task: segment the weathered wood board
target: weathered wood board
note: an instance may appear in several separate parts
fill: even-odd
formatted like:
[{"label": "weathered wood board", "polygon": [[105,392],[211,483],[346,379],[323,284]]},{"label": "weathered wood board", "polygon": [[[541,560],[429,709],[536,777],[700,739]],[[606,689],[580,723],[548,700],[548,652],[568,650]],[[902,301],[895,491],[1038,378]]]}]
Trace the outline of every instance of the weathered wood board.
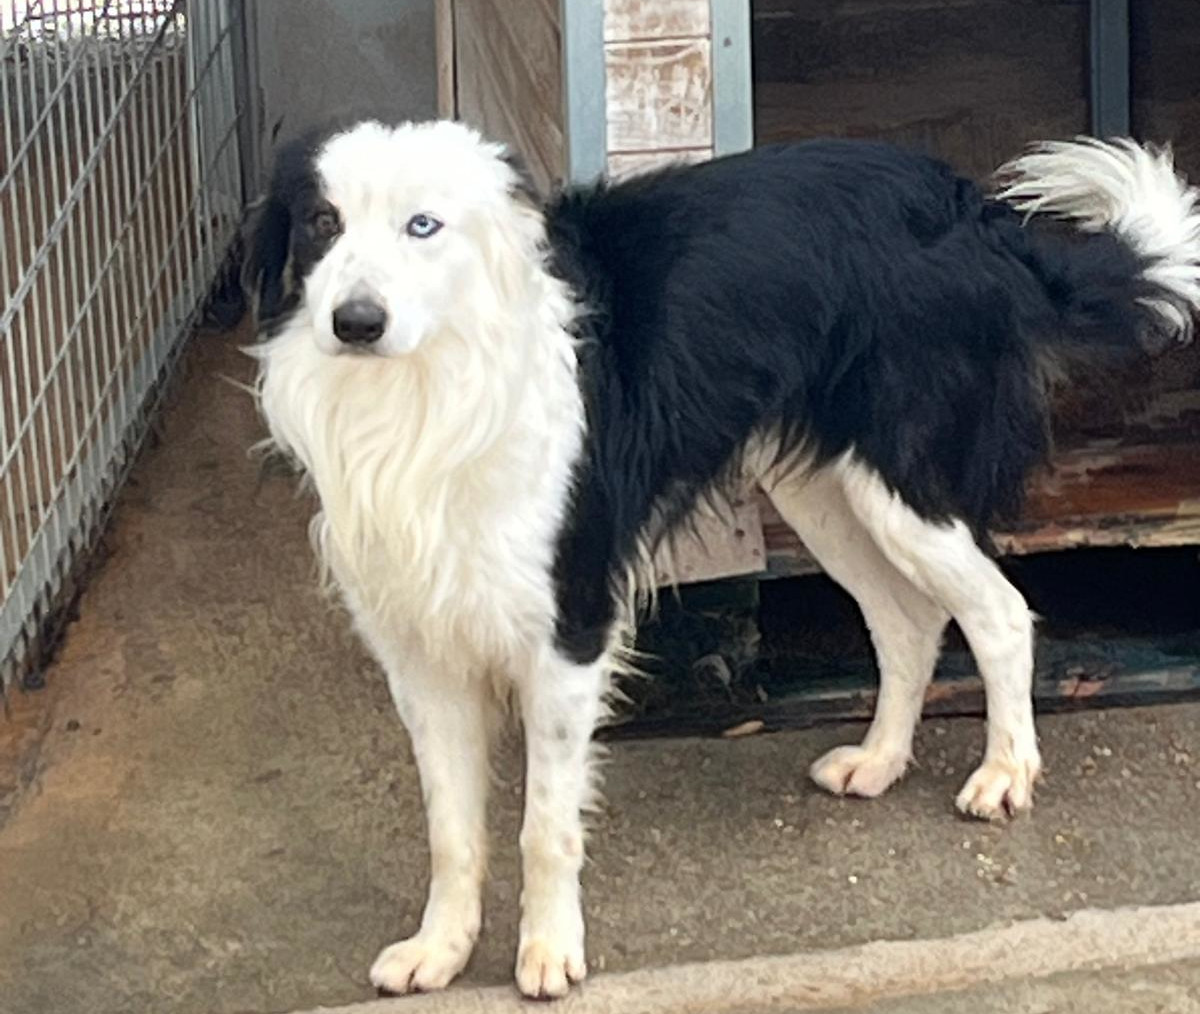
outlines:
[{"label": "weathered wood board", "polygon": [[672,149],[709,148],[712,143],[711,93],[712,75],[710,40],[705,38],[675,41],[644,41],[613,43],[606,46],[608,121],[608,149],[610,153]]},{"label": "weathered wood board", "polygon": [[[1072,548],[1125,546],[1156,547],[1200,544],[1200,433],[1197,441],[1131,445],[1105,444],[1065,452],[1057,457],[1052,470],[1032,480],[1026,510],[1019,521],[994,534],[996,545],[1004,553],[1019,555]],[[764,496],[760,503],[768,572],[775,576],[794,576],[818,572],[819,568],[799,539]]]},{"label": "weathered wood board", "polygon": [[652,39],[656,40],[706,38],[711,35],[711,21],[710,0],[607,0],[605,11],[605,43]]},{"label": "weathered wood board", "polygon": [[766,566],[766,550],[760,506],[756,496],[747,496],[733,502],[728,509],[717,513],[706,510],[697,514],[691,531],[680,535],[672,548],[665,548],[656,560],[656,576],[660,585],[681,585],[731,577],[761,574]]},{"label": "weathered wood board", "polygon": [[565,167],[560,19],[558,0],[454,0],[453,9],[455,91],[458,117],[482,130],[488,137],[511,144],[522,156],[539,186],[545,188],[562,179]]},{"label": "weathered wood board", "polygon": [[437,53],[437,103],[438,117],[442,119],[453,119],[457,114],[457,104],[455,70],[455,39],[454,12],[455,0],[435,0],[435,29]]},{"label": "weathered wood board", "polygon": [[605,46],[608,168],[613,175],[624,176],[670,162],[694,162],[713,157],[711,12],[709,0],[607,0],[605,15]]},{"label": "weathered wood board", "polygon": [[1130,6],[1131,79],[1132,128],[1136,136],[1149,140],[1173,139],[1177,164],[1193,181],[1200,180],[1200,58],[1200,4],[1195,0],[1134,0]]},{"label": "weathered wood board", "polygon": [[857,0],[853,3],[828,3],[823,0],[753,0],[755,134],[757,143],[820,136],[872,137],[935,151],[966,172],[981,178],[1035,137],[1073,136],[1088,126],[1087,76],[1088,0],[1031,3],[1027,0],[957,0],[953,3],[931,3],[926,0]]}]

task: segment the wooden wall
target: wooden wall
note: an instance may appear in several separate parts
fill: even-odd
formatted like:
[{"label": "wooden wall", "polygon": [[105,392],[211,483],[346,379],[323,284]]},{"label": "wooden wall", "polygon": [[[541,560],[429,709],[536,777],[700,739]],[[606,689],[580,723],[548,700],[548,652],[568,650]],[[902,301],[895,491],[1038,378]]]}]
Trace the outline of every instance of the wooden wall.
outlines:
[{"label": "wooden wall", "polygon": [[[458,117],[483,131],[489,138],[506,142],[522,155],[539,186],[543,188],[563,177],[565,163],[559,0],[450,0],[449,15],[452,21],[455,52],[453,79]],[[443,7],[440,37],[445,38],[450,34],[444,27],[447,14]],[[443,101],[439,104],[445,110],[449,104]]]},{"label": "wooden wall", "polygon": [[[757,143],[821,136],[878,137],[930,152],[980,180],[1035,139],[1071,136],[1088,131],[1088,0],[752,0],[755,134]],[[1145,544],[1196,541],[1200,512],[1193,490],[1200,453],[1200,350],[1200,346],[1161,358],[1075,370],[1056,401],[1057,471],[1036,481],[1027,518],[999,541],[1010,550],[1027,552],[1090,541]],[[713,155],[711,0],[604,0],[608,169],[619,176],[671,160],[701,161]],[[522,152],[542,185],[561,179],[565,168],[558,0],[437,0],[453,19],[455,68],[441,77],[453,85],[457,114]],[[1180,166],[1200,180],[1200,0],[1135,0],[1131,5],[1134,132],[1147,139],[1175,141]],[[707,553],[685,539],[675,561],[659,560],[664,571],[685,582],[760,570],[764,558],[778,574],[811,569],[797,540],[765,502],[749,495],[729,520],[702,519]]]},{"label": "wooden wall", "polygon": [[1173,140],[1178,166],[1194,181],[1200,181],[1200,0],[1136,0],[1131,5],[1131,62],[1132,124],[1135,135],[1149,141]]},{"label": "wooden wall", "polygon": [[[1034,140],[1088,132],[1088,3],[1082,0],[753,0],[756,138],[758,142],[825,136],[882,138],[930,152],[980,180]],[[1200,371],[1200,347],[1159,356],[1074,362],[1054,401],[1056,451],[1052,473],[1035,476],[1025,517],[998,540],[1010,552],[1031,552],[1080,544],[1181,544],[1200,539]],[[1181,168],[1200,180],[1200,0],[1136,0],[1131,4],[1133,131],[1142,140],[1173,141]],[[763,509],[768,560],[778,573],[806,572],[812,566],[795,536],[767,504]]]},{"label": "wooden wall", "polygon": [[1070,136],[1086,130],[1088,122],[1087,81],[1088,0],[811,0],[754,0],[752,9],[756,142],[820,136],[885,138],[943,156],[961,170],[980,178],[1024,147],[1030,138]]}]

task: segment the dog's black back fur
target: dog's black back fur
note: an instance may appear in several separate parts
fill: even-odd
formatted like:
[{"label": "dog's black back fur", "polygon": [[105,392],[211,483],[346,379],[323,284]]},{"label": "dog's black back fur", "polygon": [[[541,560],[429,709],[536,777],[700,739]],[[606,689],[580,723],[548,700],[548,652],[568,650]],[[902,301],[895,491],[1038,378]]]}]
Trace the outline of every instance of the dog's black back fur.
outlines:
[{"label": "dog's black back fur", "polygon": [[563,194],[546,211],[556,267],[592,311],[581,324],[581,360],[590,434],[572,511],[558,548],[559,646],[578,662],[593,659],[603,650],[614,615],[614,590],[641,537],[668,534],[702,497],[725,488],[740,468],[739,453],[754,434],[778,435],[782,457],[803,452],[820,465],[850,449],[926,520],[962,519],[982,538],[993,519],[1018,508],[1025,476],[1047,453],[1045,397],[1037,359],[1044,348],[1100,338],[1132,349],[1145,322],[1136,307],[1143,261],[1111,233],[1068,237],[1031,225],[935,160],[871,142],[820,142],[763,148],[734,157]]}]

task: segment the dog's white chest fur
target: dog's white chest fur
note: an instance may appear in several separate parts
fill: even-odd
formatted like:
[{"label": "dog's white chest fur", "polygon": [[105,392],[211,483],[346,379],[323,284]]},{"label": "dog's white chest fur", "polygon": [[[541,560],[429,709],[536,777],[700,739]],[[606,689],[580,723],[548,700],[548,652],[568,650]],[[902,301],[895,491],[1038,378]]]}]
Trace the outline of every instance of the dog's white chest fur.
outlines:
[{"label": "dog's white chest fur", "polygon": [[429,656],[449,658],[469,667],[493,668],[547,639],[555,613],[551,572],[556,535],[569,494],[570,473],[582,441],[582,411],[569,341],[562,334],[538,361],[518,364],[481,360],[469,343],[448,334],[414,357],[332,356],[319,352],[302,322],[295,323],[262,349],[261,404],[275,442],[298,459],[314,483],[322,505],[312,530],[318,550],[357,619],[407,630]]}]

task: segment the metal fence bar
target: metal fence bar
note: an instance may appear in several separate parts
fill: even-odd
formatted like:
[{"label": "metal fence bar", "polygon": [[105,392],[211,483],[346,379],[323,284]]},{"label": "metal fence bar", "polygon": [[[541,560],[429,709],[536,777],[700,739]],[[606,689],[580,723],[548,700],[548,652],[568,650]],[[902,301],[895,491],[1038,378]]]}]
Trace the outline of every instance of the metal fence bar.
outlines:
[{"label": "metal fence bar", "polygon": [[751,60],[751,0],[711,0],[712,38],[711,44],[713,75],[712,88],[713,142],[715,155],[719,156],[744,151],[753,146],[754,138],[753,109],[753,86]]},{"label": "metal fence bar", "polygon": [[[17,435],[18,440],[23,437],[37,409],[41,408],[51,384],[87,311],[91,300],[96,294],[97,283],[87,292],[87,297],[80,306],[79,315],[72,321],[62,345],[48,371],[44,367],[39,369],[39,375],[44,379],[32,396],[31,410]],[[144,232],[144,216],[139,216],[138,242],[142,249],[150,250],[150,256],[138,258],[143,278],[143,291],[149,291],[153,299],[153,291],[149,283],[150,265],[158,261],[158,255],[154,247],[155,237],[147,237]],[[129,199],[132,207],[139,208],[154,189],[151,185],[155,172],[166,152],[160,149],[157,153],[154,160],[143,175],[143,179]],[[0,472],[4,471],[11,463],[14,447],[0,459]],[[101,267],[101,274],[109,268],[112,256],[118,251],[114,251]],[[173,134],[186,117],[182,115],[177,118],[172,130]],[[71,193],[72,204],[78,200],[78,193]],[[196,94],[197,89],[193,88],[188,95],[189,100]],[[138,321],[142,319],[148,306],[139,313]],[[56,222],[56,229],[62,221],[60,217]],[[61,249],[57,244],[55,250]]]},{"label": "metal fence bar", "polygon": [[566,145],[566,173],[569,183],[589,183],[605,172],[607,161],[607,119],[604,32],[604,4],[596,0],[560,0],[561,52],[564,99],[564,126]]},{"label": "metal fence bar", "polygon": [[19,673],[36,675],[40,640],[53,634],[57,607],[96,537],[209,287],[232,241],[240,214],[239,100],[235,88],[241,3],[225,0],[0,0],[0,255],[0,542],[0,687]]},{"label": "metal fence bar", "polygon": [[[132,186],[132,177],[128,165],[128,157],[131,146],[128,135],[129,120],[123,115],[130,104],[135,87],[150,60],[148,59],[137,68],[137,72],[124,91],[120,101],[110,115],[99,144],[89,157],[69,198],[73,204],[80,190],[102,155],[105,143],[114,135],[122,135],[119,141],[125,161],[125,182],[127,186]],[[4,331],[20,303],[29,293],[44,259],[52,247],[60,238],[63,217],[59,217],[36,249],[31,252],[29,266],[17,289],[0,315],[0,334]]]}]

